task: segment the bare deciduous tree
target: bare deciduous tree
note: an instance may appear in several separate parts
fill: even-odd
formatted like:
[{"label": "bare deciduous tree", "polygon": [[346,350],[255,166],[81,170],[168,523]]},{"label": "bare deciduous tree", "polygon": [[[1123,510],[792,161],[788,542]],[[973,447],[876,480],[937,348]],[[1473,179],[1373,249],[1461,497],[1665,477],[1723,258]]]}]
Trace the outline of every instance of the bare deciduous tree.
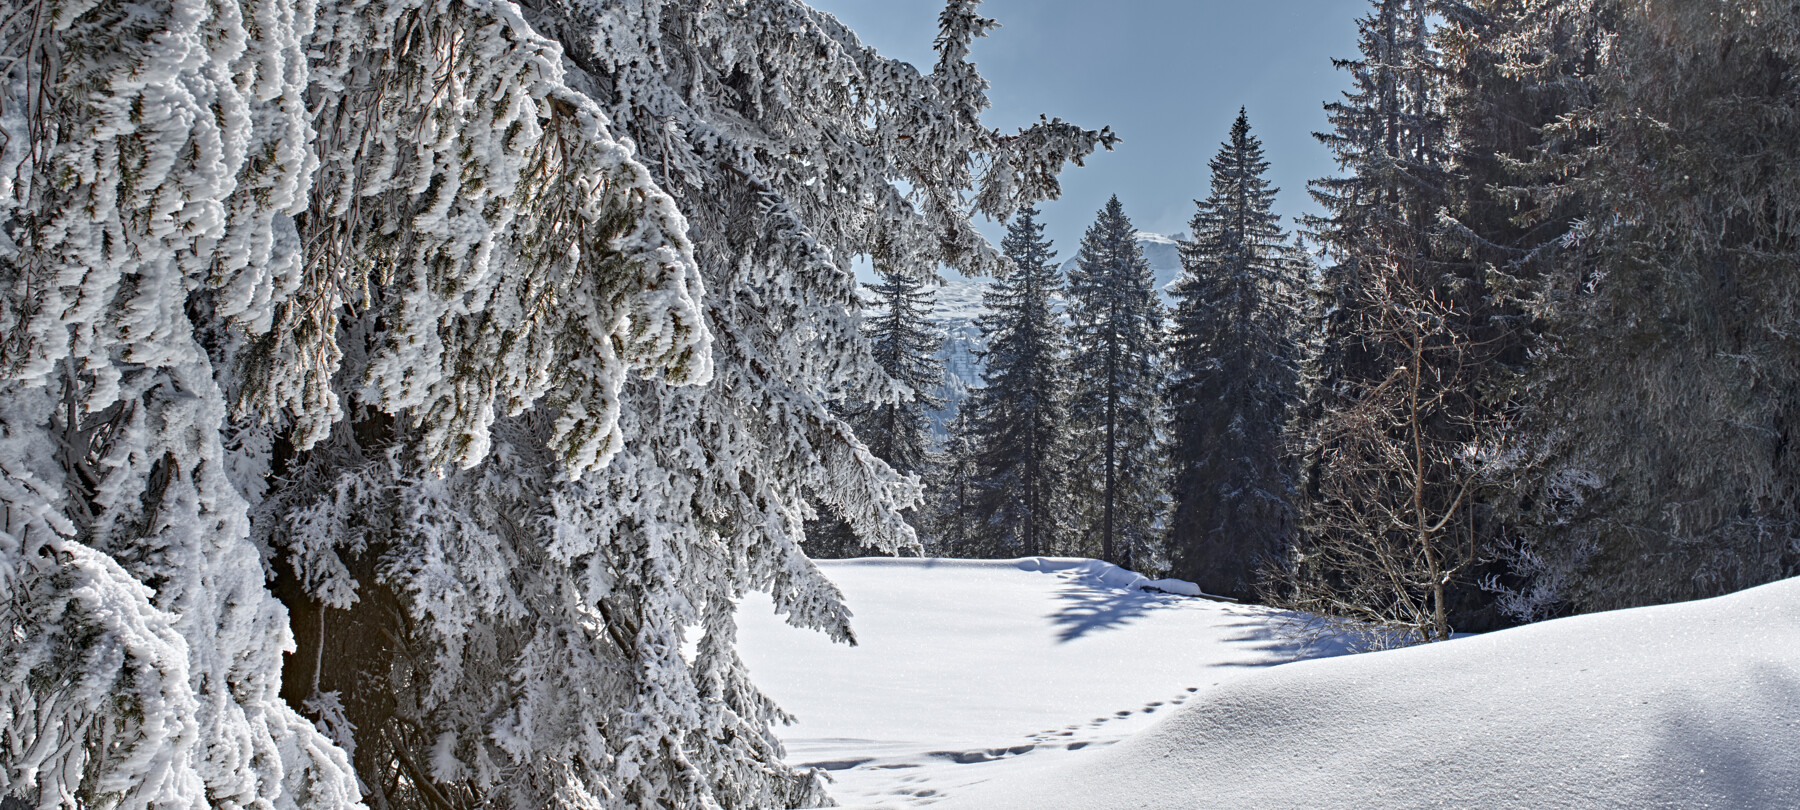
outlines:
[{"label": "bare deciduous tree", "polygon": [[1361,625],[1386,644],[1448,639],[1451,633],[1447,591],[1480,557],[1470,503],[1482,481],[1481,437],[1489,435],[1499,419],[1473,400],[1471,375],[1478,371],[1488,342],[1471,338],[1462,285],[1442,283],[1429,264],[1388,261],[1379,265],[1366,284],[1356,314],[1362,351],[1391,360],[1389,373],[1368,383],[1345,383],[1302,447],[1314,476],[1306,533],[1283,569],[1272,574],[1270,595],[1284,606]]}]

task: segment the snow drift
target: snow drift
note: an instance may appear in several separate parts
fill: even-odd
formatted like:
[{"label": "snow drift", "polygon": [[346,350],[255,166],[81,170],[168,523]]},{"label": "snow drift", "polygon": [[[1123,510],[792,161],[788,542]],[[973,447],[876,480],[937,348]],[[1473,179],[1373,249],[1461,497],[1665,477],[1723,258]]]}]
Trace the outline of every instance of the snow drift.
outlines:
[{"label": "snow drift", "polygon": [[1198,693],[1185,707],[1130,739],[1055,768],[1015,769],[937,806],[947,808],[1104,810],[1171,807],[1298,808],[1313,810],[1415,807],[1498,808],[1788,808],[1800,806],[1800,578],[1710,600],[1563,619],[1487,635],[1380,653],[1298,662],[1247,674]]}]

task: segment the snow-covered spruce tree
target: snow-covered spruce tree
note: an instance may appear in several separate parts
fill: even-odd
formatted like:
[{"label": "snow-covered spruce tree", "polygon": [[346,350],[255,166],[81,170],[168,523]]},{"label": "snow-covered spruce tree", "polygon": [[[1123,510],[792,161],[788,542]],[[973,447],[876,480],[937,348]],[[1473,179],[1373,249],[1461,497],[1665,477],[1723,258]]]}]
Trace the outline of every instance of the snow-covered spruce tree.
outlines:
[{"label": "snow-covered spruce tree", "polygon": [[987,344],[984,384],[963,405],[976,490],[974,526],[980,536],[976,544],[986,556],[1003,557],[1054,554],[1062,550],[1067,510],[1066,338],[1055,298],[1062,292],[1062,276],[1035,210],[1028,207],[1013,218],[1001,246],[1014,266],[982,295],[986,311],[977,322]]},{"label": "snow-covered spruce tree", "polygon": [[1344,101],[1326,105],[1334,130],[1318,136],[1334,153],[1345,175],[1314,182],[1313,193],[1328,214],[1308,221],[1326,250],[1324,335],[1298,429],[1303,467],[1302,530],[1294,553],[1270,586],[1272,601],[1311,613],[1348,618],[1387,629],[1410,641],[1449,637],[1454,599],[1465,593],[1481,594],[1469,574],[1480,557],[1472,502],[1479,477],[1474,450],[1489,414],[1480,404],[1479,380],[1488,366],[1472,325],[1485,317],[1486,293],[1481,280],[1456,276],[1439,248],[1450,158],[1437,55],[1431,41],[1426,0],[1374,0],[1372,13],[1359,21],[1361,59],[1336,63],[1354,76]]},{"label": "snow-covered spruce tree", "polygon": [[[887,378],[905,387],[907,398],[877,403],[847,402],[839,409],[873,455],[901,474],[930,479],[941,461],[933,448],[930,414],[945,407],[934,394],[944,383],[943,363],[935,356],[945,339],[941,329],[929,320],[936,300],[924,279],[889,268],[879,268],[879,282],[866,290],[873,295],[877,310],[863,323],[875,361]],[[865,547],[847,523],[825,507],[820,517],[808,523],[803,550],[814,559],[853,557]],[[908,510],[910,522],[918,529],[920,510]]]},{"label": "snow-covered spruce tree", "polygon": [[1209,593],[1252,598],[1260,570],[1284,555],[1293,538],[1295,473],[1286,442],[1287,420],[1298,396],[1302,302],[1309,267],[1280,226],[1272,207],[1276,193],[1264,176],[1269,166],[1242,110],[1226,142],[1211,163],[1211,190],[1191,221],[1193,240],[1181,246],[1183,274],[1178,282],[1166,396],[1170,426],[1171,511],[1166,542],[1174,575],[1197,583]]},{"label": "snow-covered spruce tree", "polygon": [[[815,777],[786,769],[770,727],[783,715],[755,690],[734,651],[734,599],[750,589],[768,591],[793,624],[852,638],[838,594],[799,550],[806,522],[825,509],[843,518],[867,545],[890,552],[915,542],[905,514],[922,487],[872,454],[841,415],[844,405],[900,403],[909,393],[877,365],[865,336],[851,261],[860,252],[882,267],[994,272],[1005,260],[968,223],[972,208],[996,216],[1055,192],[1055,172],[1111,137],[1053,121],[1008,137],[979,126],[986,88],[967,59],[969,42],[991,26],[965,1],[946,7],[936,69],[927,75],[871,52],[833,18],[791,0],[531,3],[525,20],[561,45],[568,85],[600,109],[679,208],[699,271],[697,321],[710,337],[711,383],[679,388],[654,375],[633,374],[599,397],[553,397],[537,408],[507,401],[483,463],[454,471],[420,465],[421,422],[368,396],[363,380],[386,374],[370,351],[412,334],[377,308],[358,309],[341,329],[345,368],[333,384],[351,417],[309,451],[278,459],[279,483],[259,508],[259,538],[275,552],[279,591],[294,605],[298,650],[286,675],[290,692],[354,737],[357,772],[387,806],[780,808],[821,801]],[[570,426],[604,465],[568,463],[554,440],[576,416],[617,411],[616,435]],[[542,303],[527,310],[588,323],[592,309]],[[440,42],[442,51],[479,57],[467,32]],[[569,367],[610,362],[604,344]],[[461,390],[481,391],[480,375],[452,377]]]},{"label": "snow-covered spruce tree", "polygon": [[1155,293],[1152,273],[1136,240],[1136,232],[1116,196],[1110,199],[1085,234],[1067,286],[1071,368],[1083,370],[1070,381],[1071,444],[1075,449],[1070,475],[1076,498],[1073,531],[1078,544],[1072,551],[1152,574],[1166,565],[1161,544],[1165,462],[1161,443],[1163,308]]},{"label": "snow-covered spruce tree", "polygon": [[[990,25],[958,2],[946,16],[942,69],[928,77],[866,51],[834,21],[796,4],[630,4],[530,11],[582,20],[635,75],[568,72],[563,49],[506,2],[396,3],[23,3],[6,14],[0,108],[0,461],[0,588],[7,601],[0,710],[6,749],[0,792],[39,805],[353,807],[362,787],[376,806],[771,806],[805,801],[816,788],[782,768],[766,725],[780,713],[750,687],[731,649],[729,596],[749,587],[770,588],[793,618],[848,636],[834,593],[792,549],[808,489],[839,493],[868,535],[890,545],[907,541],[897,510],[916,487],[873,460],[812,392],[841,380],[880,378],[857,343],[845,260],[878,241],[988,270],[999,260],[970,230],[957,193],[986,159],[980,204],[992,214],[1054,192],[1055,170],[1110,137],[1054,122],[1008,138],[978,127],[983,87],[964,58],[969,40]],[[706,264],[698,263],[685,218],[614,127],[681,137],[696,174],[681,181]],[[288,617],[263,584],[271,566],[301,632],[283,682]],[[682,628],[705,627],[692,663],[679,654]],[[726,386],[676,390],[707,379],[715,345]],[[304,705],[338,747],[276,697]],[[728,293],[701,309],[702,282]],[[676,156],[654,154],[667,182]]]},{"label": "snow-covered spruce tree", "polygon": [[577,469],[601,463],[616,426],[616,390],[630,371],[655,369],[676,383],[705,377],[705,333],[694,301],[699,279],[679,213],[605,126],[599,107],[564,86],[559,54],[508,5],[469,5],[99,2],[13,4],[4,20],[5,80],[0,95],[5,184],[0,189],[0,324],[0,436],[4,436],[0,580],[7,602],[0,713],[7,748],[0,793],[44,807],[355,807],[359,789],[343,751],[280,699],[282,653],[293,648],[286,612],[265,587],[265,558],[250,538],[249,505],[263,493],[276,435],[288,449],[316,444],[344,412],[330,385],[344,351],[333,319],[351,307],[385,323],[388,332],[356,348],[371,373],[352,379],[371,409],[404,414],[418,438],[405,457],[415,467],[480,459],[497,409],[523,410],[548,396],[563,404],[560,429],[535,446]]},{"label": "snow-covered spruce tree", "polygon": [[1372,0],[1373,11],[1359,19],[1359,59],[1333,59],[1334,66],[1351,74],[1352,86],[1343,99],[1324,105],[1332,130],[1315,135],[1333,154],[1343,174],[1311,182],[1310,192],[1327,214],[1304,221],[1326,254],[1322,290],[1327,316],[1319,365],[1320,378],[1309,385],[1309,408],[1316,412],[1326,399],[1341,395],[1339,382],[1375,379],[1392,367],[1379,345],[1359,339],[1354,322],[1358,296],[1372,284],[1373,269],[1390,257],[1410,263],[1433,260],[1431,239],[1447,192],[1449,157],[1437,54],[1432,46],[1427,0]]},{"label": "snow-covered spruce tree", "polygon": [[[1796,223],[1800,218],[1800,100],[1793,65],[1800,61],[1800,11],[1785,3],[1639,0],[1540,2],[1519,36],[1540,51],[1560,46],[1568,31],[1598,31],[1598,64],[1579,80],[1588,97],[1545,132],[1544,169],[1559,181],[1540,185],[1525,199],[1542,207],[1575,198],[1584,210],[1542,283],[1539,310],[1547,330],[1542,362],[1530,375],[1518,446],[1528,457],[1531,484],[1515,502],[1522,536],[1516,562],[1530,580],[1509,608],[1528,618],[1568,611],[1600,610],[1715,595],[1800,573],[1800,470],[1789,447],[1800,409],[1800,352],[1791,329],[1800,313]],[[1514,48],[1524,71],[1536,67],[1528,51]]]},{"label": "snow-covered spruce tree", "polygon": [[[1432,7],[1444,17],[1432,37],[1440,53],[1441,93],[1452,151],[1447,195],[1448,220],[1441,246],[1449,263],[1472,265],[1454,272],[1471,277],[1490,276],[1496,299],[1528,299],[1549,262],[1560,257],[1563,239],[1583,206],[1579,194],[1535,195],[1526,192],[1553,179],[1558,156],[1592,145],[1594,136],[1546,138],[1545,128],[1575,108],[1592,102],[1592,76],[1607,35],[1594,14],[1573,15],[1557,11],[1563,0],[1441,0]],[[1495,316],[1506,329],[1507,348],[1495,356],[1511,372],[1525,367],[1535,327],[1517,304],[1496,307]]]}]

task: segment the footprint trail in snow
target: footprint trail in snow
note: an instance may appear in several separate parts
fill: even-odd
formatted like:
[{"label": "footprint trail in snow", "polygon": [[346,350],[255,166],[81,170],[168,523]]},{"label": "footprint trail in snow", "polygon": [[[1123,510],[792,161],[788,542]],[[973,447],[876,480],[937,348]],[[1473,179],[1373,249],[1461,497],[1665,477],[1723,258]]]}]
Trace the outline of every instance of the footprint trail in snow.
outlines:
[{"label": "footprint trail in snow", "polygon": [[830,791],[841,805],[898,808],[925,807],[1023,765],[1037,766],[1087,756],[1152,725],[1209,686],[1263,667],[1340,651],[1308,649],[1281,636],[1279,611],[1142,589],[1143,577],[1091,560],[1029,558],[1012,561],[881,559],[822,562],[821,566],[846,594],[860,645],[851,648],[782,624],[765,596],[752,596],[740,607],[740,648],[754,678],[798,722],[781,731],[792,764],[822,769],[834,780]]}]

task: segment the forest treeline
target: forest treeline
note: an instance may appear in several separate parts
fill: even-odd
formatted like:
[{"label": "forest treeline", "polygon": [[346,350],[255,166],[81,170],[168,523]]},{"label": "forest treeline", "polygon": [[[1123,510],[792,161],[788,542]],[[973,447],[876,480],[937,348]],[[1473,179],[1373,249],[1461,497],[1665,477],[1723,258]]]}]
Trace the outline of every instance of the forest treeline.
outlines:
[{"label": "forest treeline", "polygon": [[[913,518],[939,555],[986,557],[1045,554],[1091,557],[1196,581],[1209,592],[1290,607],[1417,642],[1559,615],[1712,596],[1800,573],[1800,468],[1789,444],[1800,410],[1796,213],[1800,213],[1800,13],[1781,3],[1604,0],[1375,0],[1359,25],[1359,53],[1337,61],[1352,89],[1327,107],[1322,140],[1341,170],[1309,185],[1321,210],[1288,235],[1277,220],[1260,144],[1242,114],[1215,156],[1165,312],[1117,198],[1098,214],[1064,279],[1031,209],[1014,218],[1003,246],[1013,265],[986,293],[986,381],[957,412],[948,444],[929,460],[922,399],[895,405],[913,417],[859,425],[874,447],[910,447],[897,467],[938,482]],[[889,317],[869,331],[876,346],[896,346],[906,327]],[[922,319],[930,290],[915,283],[906,312]],[[912,352],[906,380],[923,380],[929,352]],[[893,281],[875,294],[876,310],[896,313]],[[850,550],[824,532],[815,550]]]}]

